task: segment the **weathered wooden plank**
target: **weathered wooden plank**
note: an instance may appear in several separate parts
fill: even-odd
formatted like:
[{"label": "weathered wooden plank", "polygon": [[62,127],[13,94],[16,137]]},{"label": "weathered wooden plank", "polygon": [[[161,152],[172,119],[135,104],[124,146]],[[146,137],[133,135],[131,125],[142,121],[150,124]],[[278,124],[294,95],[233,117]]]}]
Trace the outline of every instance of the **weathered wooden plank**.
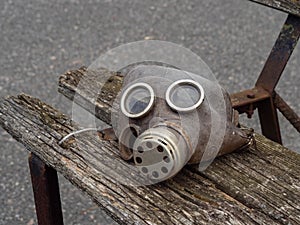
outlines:
[{"label": "weathered wooden plank", "polygon": [[258,3],[275,9],[288,13],[298,16],[300,16],[300,1],[298,0],[250,0],[250,1]]},{"label": "weathered wooden plank", "polygon": [[[250,148],[241,154],[236,153],[234,157],[226,156],[219,159],[214,165],[214,169],[205,171],[201,174],[214,181],[219,188],[245,204],[249,207],[258,209],[268,215],[284,224],[298,224],[300,216],[299,213],[300,207],[299,202],[300,196],[299,173],[300,168],[299,159],[299,154],[291,151],[287,152],[285,148],[258,135],[256,138],[258,151],[252,148]],[[241,168],[246,175],[244,180],[238,179]]]},{"label": "weathered wooden plank", "polygon": [[[102,68],[97,71],[88,71],[86,67],[82,67],[79,69],[70,71],[60,76],[58,85],[59,83],[58,91],[64,95],[68,98],[75,101],[79,105],[94,115],[101,120],[109,124],[111,119],[111,112],[118,109],[113,109],[112,106],[114,100],[117,94],[120,90],[122,85],[123,79],[122,75],[118,73],[112,72]],[[97,92],[101,89],[101,93]],[[104,77],[108,79],[101,79]]]},{"label": "weathered wooden plank", "polygon": [[[116,148],[117,144],[113,141],[106,141],[94,133],[88,133],[71,140],[62,148],[57,144],[58,140],[71,131],[79,128],[69,118],[51,107],[34,98],[24,95],[0,99],[0,123],[13,137],[26,146],[26,148],[61,173],[75,185],[88,194],[111,216],[121,224],[260,224],[300,224],[299,207],[295,202],[299,193],[299,167],[299,156],[271,142],[272,150],[264,148],[255,150],[251,149],[241,153],[235,153],[217,160],[202,174],[197,172],[194,167],[188,167],[172,179],[156,185],[139,187],[121,184],[116,181],[124,174],[134,172],[127,163],[120,159]],[[268,171],[287,167],[293,170],[285,170],[285,175],[276,173],[276,180],[272,180]],[[265,146],[265,138],[257,136],[258,147]],[[257,160],[258,165],[252,164],[252,157]],[[283,193],[287,194],[286,198],[279,198]],[[266,172],[254,172],[263,168]],[[278,154],[270,155],[278,149]],[[130,182],[129,175],[124,180]],[[268,183],[276,186],[271,188]],[[284,164],[289,161],[289,165]],[[265,188],[260,188],[261,184]]]}]

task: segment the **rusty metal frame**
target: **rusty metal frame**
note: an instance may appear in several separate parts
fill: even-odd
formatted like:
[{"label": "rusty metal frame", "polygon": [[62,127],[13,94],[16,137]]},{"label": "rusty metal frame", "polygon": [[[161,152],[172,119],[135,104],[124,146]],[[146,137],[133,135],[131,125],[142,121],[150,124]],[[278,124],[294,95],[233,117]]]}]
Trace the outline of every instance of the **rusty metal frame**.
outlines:
[{"label": "rusty metal frame", "polygon": [[275,91],[276,86],[297,43],[300,35],[300,18],[296,16],[289,14],[284,24],[273,48],[256,83],[254,88],[231,95],[233,106],[236,109],[241,113],[246,113],[250,119],[255,109],[258,109],[259,117],[261,125],[262,133],[264,135],[268,138],[278,143],[282,143],[279,124],[278,120],[277,107],[282,113],[292,124],[296,128],[299,133],[300,129],[300,121],[299,117]]},{"label": "rusty metal frame", "polygon": [[[277,113],[277,108],[287,118],[296,129],[300,132],[300,118],[281,97],[275,92],[275,88],[290,57],[298,41],[300,34],[300,18],[289,13],[286,21],[272,50],[256,83],[254,88],[236,93],[231,96],[233,107],[241,113],[246,113],[250,119],[257,108],[261,124],[262,132],[265,136],[274,141],[281,143],[281,137]],[[29,158],[29,163],[36,208],[37,217],[39,225],[63,225],[63,219],[60,198],[57,172],[53,169],[45,164],[35,155],[31,154]]]},{"label": "rusty metal frame", "polygon": [[63,225],[63,220],[61,204],[60,200],[59,187],[57,173],[54,169],[48,166],[42,161],[38,157],[31,153],[28,160],[30,169],[32,185],[34,195],[36,211],[38,223],[40,225]]}]

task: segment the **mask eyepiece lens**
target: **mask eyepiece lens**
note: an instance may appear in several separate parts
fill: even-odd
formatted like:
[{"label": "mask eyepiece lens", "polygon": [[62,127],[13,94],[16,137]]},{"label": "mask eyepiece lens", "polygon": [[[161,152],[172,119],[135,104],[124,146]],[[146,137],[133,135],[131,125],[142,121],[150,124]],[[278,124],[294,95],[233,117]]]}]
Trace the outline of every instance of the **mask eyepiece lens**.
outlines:
[{"label": "mask eyepiece lens", "polygon": [[154,103],[154,92],[151,86],[145,83],[137,83],[128,87],[124,92],[121,98],[121,109],[122,111],[127,117],[132,118],[138,118],[145,115],[148,111],[149,112],[152,107]]},{"label": "mask eyepiece lens", "polygon": [[200,106],[204,99],[204,90],[201,85],[193,80],[187,79],[183,79],[175,82],[170,85],[167,90],[166,95],[166,100],[169,106],[174,110],[181,112],[189,112],[194,110]]}]

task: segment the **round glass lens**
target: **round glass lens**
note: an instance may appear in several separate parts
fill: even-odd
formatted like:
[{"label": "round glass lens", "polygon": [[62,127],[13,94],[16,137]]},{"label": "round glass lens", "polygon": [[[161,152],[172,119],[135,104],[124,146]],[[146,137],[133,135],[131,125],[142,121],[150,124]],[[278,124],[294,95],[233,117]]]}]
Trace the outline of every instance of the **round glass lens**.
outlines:
[{"label": "round glass lens", "polygon": [[185,83],[184,83],[176,85],[171,91],[170,94],[170,99],[173,104],[177,107],[182,108],[188,108],[194,106],[200,99],[201,94],[199,89],[198,88],[191,84]]},{"label": "round glass lens", "polygon": [[138,114],[144,111],[150,103],[151,99],[151,95],[150,91],[146,88],[142,86],[138,86],[138,87],[132,89],[128,94],[125,101],[125,110],[131,114]]}]

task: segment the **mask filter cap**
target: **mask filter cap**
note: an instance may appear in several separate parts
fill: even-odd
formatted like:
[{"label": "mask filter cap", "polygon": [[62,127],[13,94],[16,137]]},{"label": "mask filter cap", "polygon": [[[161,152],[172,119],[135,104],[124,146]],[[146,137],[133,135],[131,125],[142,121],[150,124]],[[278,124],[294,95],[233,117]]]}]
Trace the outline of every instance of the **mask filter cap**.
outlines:
[{"label": "mask filter cap", "polygon": [[163,127],[155,127],[147,130],[137,138],[133,148],[134,149],[133,153],[134,161],[136,165],[139,169],[142,174],[152,179],[157,180],[164,180],[169,178],[176,174],[185,164],[187,159],[187,150],[184,148],[180,148],[178,144],[178,137],[172,132],[168,129]]}]

